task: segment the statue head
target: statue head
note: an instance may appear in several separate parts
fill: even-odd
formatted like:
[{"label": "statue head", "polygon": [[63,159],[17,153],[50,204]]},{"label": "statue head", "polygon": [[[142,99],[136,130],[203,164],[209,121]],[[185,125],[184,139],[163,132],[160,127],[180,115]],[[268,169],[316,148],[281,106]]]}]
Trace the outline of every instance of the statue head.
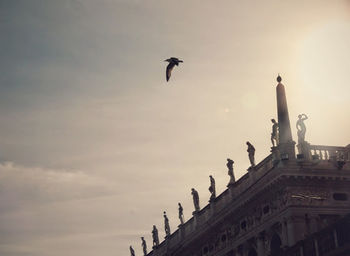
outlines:
[{"label": "statue head", "polygon": [[250,142],[247,141],[246,143],[248,146],[251,145]]},{"label": "statue head", "polygon": [[275,119],[271,119],[272,123],[274,123],[275,125],[276,121]]},{"label": "statue head", "polygon": [[301,113],[300,115],[299,113],[298,118],[301,119],[302,117]]}]

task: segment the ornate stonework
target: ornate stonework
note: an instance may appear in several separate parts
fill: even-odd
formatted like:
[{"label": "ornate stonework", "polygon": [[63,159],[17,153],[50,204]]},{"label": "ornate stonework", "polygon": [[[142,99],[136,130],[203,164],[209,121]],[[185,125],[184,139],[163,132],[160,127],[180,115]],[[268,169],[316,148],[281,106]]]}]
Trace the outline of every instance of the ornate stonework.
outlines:
[{"label": "ornate stonework", "polygon": [[[301,241],[323,229],[328,227],[350,212],[350,146],[344,147],[324,146],[307,144],[301,151],[303,156],[295,155],[295,145],[291,132],[284,86],[279,78],[276,90],[277,96],[277,107],[279,135],[273,134],[273,146],[271,150],[271,154],[259,163],[255,164],[254,151],[248,144],[248,154],[251,165],[250,171],[236,181],[233,174],[233,160],[227,159],[227,166],[230,179],[228,187],[222,194],[216,195],[215,180],[211,177],[210,189],[211,195],[210,204],[201,209],[199,205],[199,196],[196,190],[192,188],[192,196],[194,208],[193,217],[184,223],[182,207],[179,203],[179,214],[180,224],[179,229],[170,234],[169,227],[166,239],[160,243],[158,239],[158,232],[155,225],[153,231],[153,250],[146,255],[153,256],[275,256],[290,252],[294,256],[303,254],[305,256],[316,247],[310,248],[299,246]],[[328,234],[319,241],[334,241],[334,246],[341,243],[335,237],[344,235],[344,231],[340,228]],[[299,146],[305,143],[305,131],[303,123],[306,116],[302,116],[299,123]],[[328,250],[327,245],[316,246],[322,250]]]}]

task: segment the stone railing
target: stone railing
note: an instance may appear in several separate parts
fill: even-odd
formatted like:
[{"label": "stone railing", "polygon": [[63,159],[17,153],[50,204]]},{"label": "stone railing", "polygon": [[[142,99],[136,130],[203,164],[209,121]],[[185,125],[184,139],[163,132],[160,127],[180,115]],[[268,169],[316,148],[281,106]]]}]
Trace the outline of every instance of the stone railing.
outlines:
[{"label": "stone railing", "polygon": [[343,161],[350,161],[350,144],[346,147],[331,146],[315,145],[310,145],[310,150],[311,154],[314,159],[326,160]]},{"label": "stone railing", "polygon": [[[151,251],[147,256],[163,256],[169,249],[176,248],[180,243],[180,245],[189,238],[190,238],[196,235],[199,229],[206,228],[208,222],[214,218],[219,213],[226,212],[226,206],[231,203],[241,199],[245,192],[250,191],[249,189],[264,176],[268,174],[275,166],[273,153],[269,155],[255,166],[248,169],[248,172],[239,179],[231,186],[220,194],[210,203],[197,212],[185,223],[179,226],[179,228],[164,240],[160,244],[156,249]],[[313,159],[318,160],[342,162],[344,164],[350,161],[350,145],[344,147],[316,145],[309,145],[309,149]]]},{"label": "stone railing", "polygon": [[151,251],[147,256],[153,256],[164,255],[169,248],[173,248],[175,247],[187,238],[194,236],[196,233],[198,228],[203,225],[205,226],[208,221],[212,218],[219,212],[225,208],[227,204],[238,199],[242,193],[243,193],[248,189],[259,179],[263,176],[273,168],[273,159],[272,154],[270,154],[253,168],[249,168],[247,173],[239,179],[228,189],[227,189],[217,196],[213,202],[205,206],[186,222],[182,225],[180,225],[178,229],[159,244],[159,245],[156,249]]},{"label": "stone railing", "polygon": [[[274,167],[274,155],[273,153],[269,155],[255,166],[248,169],[248,172],[239,179],[231,186],[219,195],[210,203],[197,212],[185,223],[179,226],[179,228],[164,240],[160,244],[156,249],[151,251],[147,256],[162,256],[170,249],[175,248],[179,245],[183,244],[183,242],[196,235],[199,229],[206,229],[207,223],[214,218],[219,213],[225,212],[226,205],[241,199],[245,192],[250,191],[250,188],[264,176],[268,174]],[[313,159],[328,161],[344,162],[345,163],[350,161],[350,145],[345,147],[316,145],[309,145],[309,149]]]}]

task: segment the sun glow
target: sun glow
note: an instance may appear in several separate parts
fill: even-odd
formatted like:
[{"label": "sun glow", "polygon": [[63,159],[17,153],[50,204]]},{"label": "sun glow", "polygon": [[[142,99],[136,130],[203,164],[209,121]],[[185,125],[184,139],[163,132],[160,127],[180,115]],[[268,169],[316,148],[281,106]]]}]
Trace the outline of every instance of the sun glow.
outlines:
[{"label": "sun glow", "polygon": [[[304,39],[301,45],[299,60],[299,68],[300,76],[304,85],[312,86],[312,91],[324,94],[318,96],[327,96],[329,92],[328,88],[335,88],[341,90],[348,82],[347,74],[350,74],[350,53],[349,49],[350,43],[350,21],[338,22],[340,21],[325,24],[312,32]],[[345,99],[346,95],[341,95]]]}]

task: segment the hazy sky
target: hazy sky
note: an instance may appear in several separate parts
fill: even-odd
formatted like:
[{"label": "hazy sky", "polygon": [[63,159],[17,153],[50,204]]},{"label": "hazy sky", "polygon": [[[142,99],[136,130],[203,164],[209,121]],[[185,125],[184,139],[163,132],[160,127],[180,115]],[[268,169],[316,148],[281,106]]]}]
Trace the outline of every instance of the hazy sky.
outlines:
[{"label": "hazy sky", "polygon": [[[249,164],[245,143],[248,139],[256,148],[256,159],[260,161],[269,154],[270,146],[271,118],[276,118],[275,86],[277,74],[281,73],[286,89],[293,135],[296,141],[295,122],[299,113],[308,114],[306,139],[313,144],[345,146],[350,143],[350,88],[349,84],[350,64],[350,1],[294,1],[124,0],[0,0],[0,256],[56,256],[129,255],[129,245],[133,245],[137,255],[141,255],[141,236],[145,236],[150,250],[152,224],[158,225],[161,241],[164,236],[162,211],[167,210],[173,232],[178,224],[177,203],[182,202],[187,220],[193,209],[190,190],[193,186],[198,190],[202,207],[209,199],[209,174],[213,175],[217,182],[217,194],[222,193],[228,181],[226,157],[234,158],[236,178],[245,174]],[[165,59],[172,56],[181,57],[185,63],[175,68],[169,84],[165,80]]]}]

